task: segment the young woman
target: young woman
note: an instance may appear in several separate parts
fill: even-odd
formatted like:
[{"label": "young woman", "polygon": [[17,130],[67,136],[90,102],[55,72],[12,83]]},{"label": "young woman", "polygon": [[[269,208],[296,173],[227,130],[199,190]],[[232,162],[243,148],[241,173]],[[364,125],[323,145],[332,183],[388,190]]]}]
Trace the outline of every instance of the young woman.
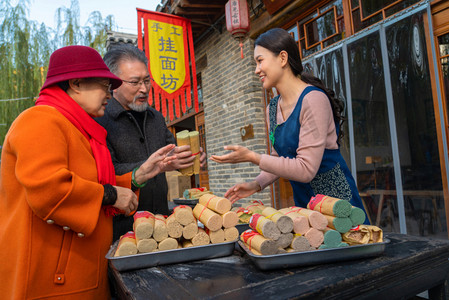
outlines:
[{"label": "young woman", "polygon": [[340,127],[343,120],[341,115],[343,108],[342,103],[334,97],[334,92],[326,88],[319,79],[304,73],[297,45],[293,38],[284,29],[274,28],[259,36],[255,42],[254,58],[257,65],[255,72],[259,77],[265,89],[276,88],[279,93],[277,97],[273,98],[267,108],[267,117],[269,125],[269,135],[274,149],[272,155],[258,154],[242,146],[226,146],[225,149],[233,152],[220,156],[211,156],[212,160],[219,163],[229,163],[250,162],[258,165],[262,171],[254,181],[237,184],[229,189],[225,195],[233,202],[251,195],[263,189],[280,177],[289,179],[292,186],[295,204],[301,207],[306,207],[311,197],[317,194],[322,194],[342,199],[347,199],[355,206],[363,208],[355,182],[340,152],[338,143],[341,136]]},{"label": "young woman", "polygon": [[26,110],[14,121],[6,137],[2,150],[0,185],[0,243],[5,246],[0,247],[0,294],[3,299],[41,299],[45,298],[66,299],[109,299],[106,255],[112,240],[112,213],[128,214],[137,208],[137,196],[131,189],[136,190],[171,162],[166,155],[175,145],[169,145],[158,150],[134,171],[120,176],[116,176],[109,151],[106,145],[106,130],[92,119],[103,115],[111,90],[117,88],[123,82],[111,73],[96,50],[83,46],[69,46],[56,50],[51,56],[46,80],[34,107]]}]

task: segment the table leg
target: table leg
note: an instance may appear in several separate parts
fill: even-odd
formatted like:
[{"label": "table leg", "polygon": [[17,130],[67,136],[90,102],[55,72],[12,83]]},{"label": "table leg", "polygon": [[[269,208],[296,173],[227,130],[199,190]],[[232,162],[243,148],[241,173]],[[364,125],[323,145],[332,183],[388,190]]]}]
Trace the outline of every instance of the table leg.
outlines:
[{"label": "table leg", "polygon": [[380,223],[380,219],[383,205],[384,201],[384,195],[382,194],[380,194],[378,209],[377,213],[376,222],[376,226],[379,226]]},{"label": "table leg", "polygon": [[434,300],[444,300],[448,299],[449,295],[448,280],[446,280],[446,281],[428,290],[429,298],[429,299]]},{"label": "table leg", "polygon": [[433,216],[437,222],[438,223],[438,227],[440,232],[442,231],[442,225],[441,220],[439,216],[437,206],[436,199],[434,198],[432,198],[433,210]]}]

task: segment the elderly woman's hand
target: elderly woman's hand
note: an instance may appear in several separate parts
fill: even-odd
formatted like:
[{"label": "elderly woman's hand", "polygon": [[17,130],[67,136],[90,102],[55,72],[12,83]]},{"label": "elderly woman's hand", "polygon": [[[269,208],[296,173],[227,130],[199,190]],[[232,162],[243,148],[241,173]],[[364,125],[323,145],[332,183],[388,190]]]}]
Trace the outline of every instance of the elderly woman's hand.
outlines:
[{"label": "elderly woman's hand", "polygon": [[233,163],[250,162],[259,165],[260,161],[260,154],[254,152],[243,146],[235,145],[224,146],[224,150],[230,150],[233,152],[220,156],[212,155],[210,159],[218,163]]},{"label": "elderly woman's hand", "polygon": [[136,194],[130,189],[122,187],[116,186],[115,187],[117,191],[117,198],[115,204],[112,206],[124,212],[125,215],[130,215],[133,211],[137,210],[138,204],[138,202]]},{"label": "elderly woman's hand", "polygon": [[169,166],[173,163],[173,161],[177,159],[177,155],[172,155],[168,156],[169,152],[175,148],[175,144],[170,144],[166,146],[159,149],[150,156],[139,168],[135,173],[135,179],[138,184],[143,184],[149,179],[154,177],[165,170]]}]

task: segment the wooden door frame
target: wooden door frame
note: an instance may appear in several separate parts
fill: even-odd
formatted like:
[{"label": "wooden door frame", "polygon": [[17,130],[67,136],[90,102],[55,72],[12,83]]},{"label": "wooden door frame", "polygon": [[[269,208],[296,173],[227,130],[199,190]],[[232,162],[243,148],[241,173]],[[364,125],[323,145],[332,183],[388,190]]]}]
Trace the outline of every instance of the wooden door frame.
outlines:
[{"label": "wooden door frame", "polygon": [[[443,119],[445,131],[447,147],[449,146],[448,120],[447,109],[445,101],[446,97],[444,93],[444,84],[442,79],[438,37],[449,32],[449,20],[441,22],[442,15],[438,19],[437,15],[445,11],[445,15],[449,15],[449,1],[435,1],[431,6],[433,32],[430,32],[430,27],[428,21],[428,15],[427,10],[423,15],[424,24],[426,39],[427,53],[428,57],[432,91],[432,95],[434,106],[435,123],[437,132],[438,144],[443,190],[446,219],[446,224],[449,238],[449,191],[446,164],[445,165],[446,158],[444,154],[443,134],[443,130],[441,126],[442,121],[440,117],[440,111],[443,111]],[[440,95],[438,95],[437,80],[440,86]],[[440,96],[442,100],[442,106],[441,108],[438,99]],[[437,50],[435,52],[436,57],[433,56],[432,47]],[[431,43],[431,36],[428,35],[433,35],[434,46]],[[438,70],[435,70],[434,61],[436,61]],[[435,78],[435,74],[439,74],[437,78]]]},{"label": "wooden door frame", "polygon": [[[209,182],[209,177],[207,165],[207,160],[206,162],[206,166],[201,168],[200,167],[199,181],[200,187],[205,187],[209,190],[210,189]],[[206,134],[205,123],[205,118],[204,111],[198,112],[200,113],[195,114],[195,127],[196,131],[200,132],[199,127],[201,123],[204,127],[204,135],[201,135],[200,138],[203,137],[205,145],[206,145],[206,139],[205,132]],[[205,174],[206,174],[207,179],[204,178]],[[204,180],[207,181],[207,184],[204,183]],[[206,152],[206,149],[203,149],[204,152]]]}]

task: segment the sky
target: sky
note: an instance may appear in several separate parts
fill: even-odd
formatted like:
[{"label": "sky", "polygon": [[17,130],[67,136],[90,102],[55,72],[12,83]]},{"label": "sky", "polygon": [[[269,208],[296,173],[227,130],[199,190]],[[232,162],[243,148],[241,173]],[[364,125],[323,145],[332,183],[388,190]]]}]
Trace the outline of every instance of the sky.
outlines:
[{"label": "sky", "polygon": [[[84,26],[87,22],[89,14],[94,11],[100,11],[103,18],[109,15],[113,15],[119,32],[137,33],[137,15],[136,8],[140,8],[154,11],[161,2],[160,0],[124,0],[120,1],[114,0],[78,0],[80,12],[80,25]],[[64,6],[70,8],[71,0],[30,0],[29,20],[35,20],[40,23],[44,22],[47,27],[56,28],[54,21],[57,8]]]}]

